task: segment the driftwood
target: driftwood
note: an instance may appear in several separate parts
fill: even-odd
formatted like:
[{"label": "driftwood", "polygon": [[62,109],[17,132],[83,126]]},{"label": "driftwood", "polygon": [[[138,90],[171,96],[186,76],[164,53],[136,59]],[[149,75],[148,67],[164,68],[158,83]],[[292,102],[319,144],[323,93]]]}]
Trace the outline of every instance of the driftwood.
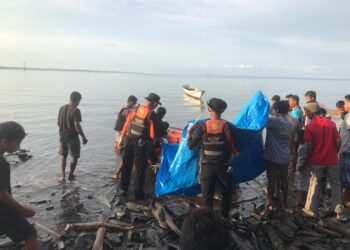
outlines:
[{"label": "driftwood", "polygon": [[63,199],[78,191],[79,189],[79,187],[75,187],[67,191],[63,194],[61,195],[61,199]]},{"label": "driftwood", "polygon": [[176,233],[176,234],[180,235],[180,231],[173,221],[172,217],[171,216],[163,205],[158,202],[154,201],[153,200],[151,207],[150,207],[152,215],[159,226],[165,229],[170,229]]},{"label": "driftwood", "polygon": [[128,226],[117,224],[119,223],[108,222],[110,223],[98,222],[91,222],[89,223],[81,223],[67,224],[65,231],[74,230],[79,231],[83,231],[96,230],[100,227],[103,227],[111,229],[117,229],[121,230],[126,231],[133,229],[135,227],[132,225]]},{"label": "driftwood", "polygon": [[286,236],[290,238],[291,238],[295,235],[298,228],[295,224],[287,219],[283,220],[271,220],[270,222],[275,228],[281,232]]},{"label": "driftwood", "polygon": [[305,224],[306,226],[311,228],[321,233],[324,233],[331,237],[336,238],[338,238],[342,236],[342,234],[340,234],[340,233],[329,230],[318,224],[311,221],[306,221]]},{"label": "driftwood", "polygon": [[150,208],[146,206],[141,205],[134,202],[126,202],[125,207],[134,212],[138,213],[149,212],[150,210]]},{"label": "driftwood", "polygon": [[243,199],[245,200],[236,201],[231,204],[234,206],[236,206],[243,203],[250,202],[254,201],[258,199],[258,197],[251,197],[253,198]]},{"label": "driftwood", "polygon": [[250,242],[242,238],[237,234],[233,231],[231,229],[231,236],[236,245],[238,249],[245,250],[253,250],[253,247]]},{"label": "driftwood", "polygon": [[58,233],[51,229],[50,229],[43,225],[39,223],[36,222],[34,223],[35,227],[36,227],[41,230],[46,232],[52,236],[56,238],[60,238],[61,236],[62,235]]},{"label": "driftwood", "polygon": [[324,225],[325,227],[335,231],[336,232],[343,235],[350,236],[350,229],[345,227],[344,225],[331,219],[328,219],[324,221]]},{"label": "driftwood", "polygon": [[[106,231],[106,227],[99,227],[97,230],[96,237],[95,241],[93,245],[92,250],[103,250],[103,247],[104,239]],[[99,219],[100,222],[104,223],[106,220],[106,216],[102,215]]]},{"label": "driftwood", "polygon": [[260,250],[260,249],[256,236],[254,232],[251,232],[252,239],[253,245],[255,250]]},{"label": "driftwood", "polygon": [[97,199],[101,204],[105,205],[109,208],[112,209],[112,205],[110,203],[107,199],[106,197],[98,197]]},{"label": "driftwood", "polygon": [[268,225],[267,227],[266,225],[267,234],[274,249],[281,250],[285,249],[283,242],[275,233],[272,226]]}]

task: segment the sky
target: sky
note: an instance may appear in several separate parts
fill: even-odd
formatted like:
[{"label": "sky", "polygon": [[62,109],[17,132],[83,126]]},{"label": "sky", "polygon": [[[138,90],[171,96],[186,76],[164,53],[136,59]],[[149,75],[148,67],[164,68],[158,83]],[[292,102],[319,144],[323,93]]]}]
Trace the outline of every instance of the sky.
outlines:
[{"label": "sky", "polygon": [[0,66],[22,66],[24,61],[28,67],[65,68],[125,71],[155,73],[267,76],[334,78],[350,78],[350,1],[345,0],[176,0],[0,0]]}]

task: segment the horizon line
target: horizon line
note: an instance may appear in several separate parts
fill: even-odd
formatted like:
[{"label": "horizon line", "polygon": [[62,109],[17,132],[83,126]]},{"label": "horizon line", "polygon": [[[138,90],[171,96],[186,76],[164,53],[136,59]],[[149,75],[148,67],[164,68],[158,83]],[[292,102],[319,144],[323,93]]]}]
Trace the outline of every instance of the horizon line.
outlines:
[{"label": "horizon line", "polygon": [[260,76],[238,75],[225,75],[217,74],[219,75],[213,74],[192,74],[170,73],[163,73],[141,72],[108,70],[81,69],[77,68],[76,69],[72,68],[73,69],[61,68],[52,68],[30,67],[26,67],[4,66],[0,66],[0,70],[20,70],[27,71],[25,70],[38,71],[47,71],[70,72],[76,72],[95,73],[99,73],[122,74],[128,74],[152,76],[178,76],[185,77],[183,76],[192,77],[208,77],[231,78],[250,78],[273,79],[285,79],[308,80],[328,80],[343,81],[350,80],[350,78],[325,78],[309,77],[287,76]]}]

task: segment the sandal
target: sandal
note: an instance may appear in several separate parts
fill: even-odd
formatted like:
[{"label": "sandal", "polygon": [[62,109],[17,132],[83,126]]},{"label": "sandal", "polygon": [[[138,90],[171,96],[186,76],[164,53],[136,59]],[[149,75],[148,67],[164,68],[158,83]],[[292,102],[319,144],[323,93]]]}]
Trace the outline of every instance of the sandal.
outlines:
[{"label": "sandal", "polygon": [[317,214],[315,212],[308,210],[304,208],[300,211],[302,211],[303,216],[310,218],[317,218]]}]

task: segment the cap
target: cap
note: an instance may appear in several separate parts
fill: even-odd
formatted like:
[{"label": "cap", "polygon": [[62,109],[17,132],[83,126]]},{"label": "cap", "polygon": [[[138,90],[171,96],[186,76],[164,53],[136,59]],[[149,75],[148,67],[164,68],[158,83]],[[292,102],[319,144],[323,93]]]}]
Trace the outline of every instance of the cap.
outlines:
[{"label": "cap", "polygon": [[316,113],[320,111],[320,107],[318,103],[314,102],[315,103],[309,103],[304,106],[304,108],[311,112],[312,113]]},{"label": "cap", "polygon": [[160,105],[162,105],[160,101],[160,96],[154,93],[149,93],[148,97],[144,97],[149,101],[151,101],[156,103]]}]

